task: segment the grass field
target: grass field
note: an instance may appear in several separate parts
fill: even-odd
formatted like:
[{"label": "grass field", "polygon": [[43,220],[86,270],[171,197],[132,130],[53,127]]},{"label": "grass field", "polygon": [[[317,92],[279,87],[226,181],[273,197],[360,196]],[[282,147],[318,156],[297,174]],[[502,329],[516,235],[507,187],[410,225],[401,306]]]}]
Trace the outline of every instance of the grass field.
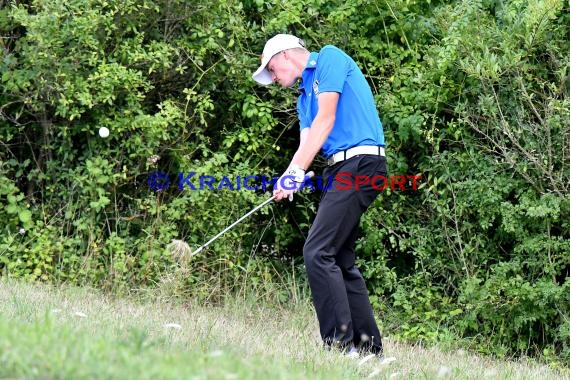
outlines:
[{"label": "grass field", "polygon": [[62,288],[0,281],[0,379],[317,379],[466,379],[566,379],[570,377],[544,365],[521,361],[513,362],[493,360],[461,351],[447,351],[406,345],[385,339],[386,357],[384,361],[374,358],[368,360],[347,358],[320,348],[316,322],[309,304],[289,309],[278,309],[238,302],[219,307],[197,306],[189,303],[184,307],[157,301],[138,301],[134,299],[116,299],[85,288]]}]

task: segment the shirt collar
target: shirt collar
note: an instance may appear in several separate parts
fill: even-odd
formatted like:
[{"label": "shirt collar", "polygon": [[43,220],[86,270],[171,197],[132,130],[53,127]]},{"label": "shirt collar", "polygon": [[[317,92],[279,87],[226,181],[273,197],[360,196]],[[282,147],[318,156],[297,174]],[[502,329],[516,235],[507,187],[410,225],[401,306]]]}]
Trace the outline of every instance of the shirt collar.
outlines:
[{"label": "shirt collar", "polygon": [[311,52],[305,68],[302,73],[301,80],[299,84],[299,90],[304,90],[308,84],[309,85],[310,85],[309,80],[310,82],[310,77],[317,64],[319,54],[316,52]]}]

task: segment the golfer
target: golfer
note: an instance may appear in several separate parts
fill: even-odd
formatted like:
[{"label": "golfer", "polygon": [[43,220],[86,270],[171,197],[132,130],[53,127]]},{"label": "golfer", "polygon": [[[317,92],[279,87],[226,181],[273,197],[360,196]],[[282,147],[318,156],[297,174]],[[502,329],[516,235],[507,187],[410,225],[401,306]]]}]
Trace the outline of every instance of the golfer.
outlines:
[{"label": "golfer", "polygon": [[[263,85],[277,83],[283,87],[291,87],[298,83],[299,94],[297,108],[300,124],[300,145],[274,191],[276,201],[290,197],[304,181],[305,174],[320,149],[328,161],[323,176],[332,180],[332,186],[324,192],[304,246],[304,259],[322,338],[326,346],[339,348],[351,356],[361,353],[382,355],[382,342],[362,275],[355,264],[355,247],[360,217],[379,193],[369,184],[342,190],[337,189],[335,176],[342,172],[344,179],[349,172],[353,179],[357,176],[387,175],[384,134],[370,87],[353,59],[337,47],[330,45],[325,46],[318,52],[308,52],[302,40],[292,35],[278,34],[267,41],[264,47],[260,66],[253,75],[254,80]],[[283,181],[289,178],[293,180],[293,186],[284,186]]]}]

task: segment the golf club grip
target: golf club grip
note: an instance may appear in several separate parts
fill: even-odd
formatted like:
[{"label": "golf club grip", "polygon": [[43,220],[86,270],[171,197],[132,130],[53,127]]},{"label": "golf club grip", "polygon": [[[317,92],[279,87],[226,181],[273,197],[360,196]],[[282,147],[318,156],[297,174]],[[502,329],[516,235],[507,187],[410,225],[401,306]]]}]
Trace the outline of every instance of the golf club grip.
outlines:
[{"label": "golf club grip", "polygon": [[[303,183],[313,177],[316,174],[312,171],[307,172],[305,175]],[[291,194],[288,196],[288,200],[291,201],[293,200],[293,194]]]}]

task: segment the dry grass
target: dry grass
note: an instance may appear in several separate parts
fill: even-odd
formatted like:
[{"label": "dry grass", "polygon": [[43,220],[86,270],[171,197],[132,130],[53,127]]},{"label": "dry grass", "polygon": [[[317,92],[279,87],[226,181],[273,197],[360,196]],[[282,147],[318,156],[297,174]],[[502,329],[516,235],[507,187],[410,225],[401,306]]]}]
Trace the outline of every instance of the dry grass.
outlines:
[{"label": "dry grass", "polygon": [[[389,363],[374,358],[365,362],[341,357],[335,352],[324,351],[320,346],[316,322],[308,304],[292,309],[276,309],[237,303],[218,308],[190,305],[183,307],[165,303],[140,303],[133,300],[114,299],[86,289],[64,289],[11,282],[0,282],[0,301],[2,305],[0,323],[0,377],[51,378],[103,378],[110,376],[117,378],[193,378],[257,378],[340,379],[355,378],[396,379],[561,379],[570,377],[549,367],[527,361],[507,362],[477,356],[464,351],[444,352],[437,349],[406,345],[386,340],[386,357],[396,359]],[[10,334],[9,328],[24,328],[31,332],[21,339],[21,334]],[[39,358],[52,365],[39,365],[35,372],[28,370]],[[72,366],[69,362],[83,361],[81,366]],[[89,353],[81,355],[74,351],[79,349]],[[49,347],[60,347],[55,352]]]}]

